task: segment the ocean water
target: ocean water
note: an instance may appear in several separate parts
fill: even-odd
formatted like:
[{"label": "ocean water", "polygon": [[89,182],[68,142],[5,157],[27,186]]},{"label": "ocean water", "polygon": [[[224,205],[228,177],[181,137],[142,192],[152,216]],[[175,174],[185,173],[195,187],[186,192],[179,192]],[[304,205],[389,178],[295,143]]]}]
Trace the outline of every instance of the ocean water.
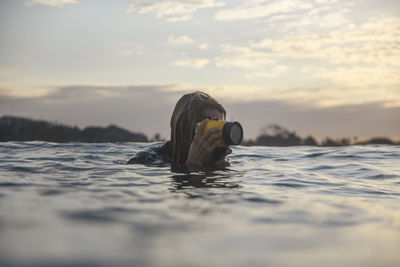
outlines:
[{"label": "ocean water", "polygon": [[0,142],[0,266],[400,266],[400,146],[375,145],[340,147],[234,147],[230,158],[231,166],[228,170],[205,173],[182,174],[170,172],[169,166],[128,165],[124,163],[135,154],[150,145],[142,143],[92,144],[79,143],[61,144],[42,142]]}]

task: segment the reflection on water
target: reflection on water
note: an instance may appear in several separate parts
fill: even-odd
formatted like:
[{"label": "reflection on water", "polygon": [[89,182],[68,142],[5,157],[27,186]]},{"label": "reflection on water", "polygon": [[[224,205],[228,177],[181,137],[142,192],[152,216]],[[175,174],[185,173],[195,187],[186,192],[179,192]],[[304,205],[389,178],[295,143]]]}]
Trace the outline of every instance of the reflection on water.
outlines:
[{"label": "reflection on water", "polygon": [[306,147],[275,148],[271,147],[235,147],[230,157],[231,166],[228,170],[185,174],[171,172],[169,166],[128,165],[124,163],[137,152],[145,148],[148,144],[58,144],[42,142],[12,142],[0,144],[0,266],[8,266],[89,266],[304,266],[400,266],[400,146],[361,146],[332,148]]},{"label": "reflection on water", "polygon": [[173,183],[173,187],[175,190],[195,188],[236,188],[240,186],[239,183],[235,183],[236,178],[241,177],[245,174],[237,171],[227,170],[222,171],[211,171],[198,173],[180,174],[175,174],[171,176]]}]

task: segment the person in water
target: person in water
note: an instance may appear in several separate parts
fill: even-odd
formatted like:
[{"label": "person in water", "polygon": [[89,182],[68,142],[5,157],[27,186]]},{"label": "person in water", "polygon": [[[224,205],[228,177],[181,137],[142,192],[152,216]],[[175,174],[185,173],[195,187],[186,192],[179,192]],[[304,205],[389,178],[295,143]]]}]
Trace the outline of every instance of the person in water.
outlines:
[{"label": "person in water", "polygon": [[[194,171],[210,169],[223,169],[229,165],[229,160],[225,157],[232,152],[229,148],[223,153],[217,156],[213,152],[222,139],[218,128],[212,128],[202,134],[208,120],[213,119],[224,120],[226,116],[226,111],[224,107],[208,94],[203,92],[197,91],[197,92],[186,94],[181,97],[175,106],[170,122],[171,132],[171,140],[161,146],[157,147],[152,151],[140,152],[127,163],[132,164],[136,163],[147,164],[151,164],[158,161],[171,163],[172,170],[177,171]],[[198,122],[200,124],[197,128]]]}]

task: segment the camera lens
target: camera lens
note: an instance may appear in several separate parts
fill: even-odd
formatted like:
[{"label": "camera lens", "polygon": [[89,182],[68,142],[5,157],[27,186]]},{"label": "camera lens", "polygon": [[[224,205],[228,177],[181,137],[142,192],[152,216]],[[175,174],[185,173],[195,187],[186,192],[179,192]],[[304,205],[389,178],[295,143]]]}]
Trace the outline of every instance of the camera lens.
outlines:
[{"label": "camera lens", "polygon": [[237,125],[233,125],[231,129],[230,135],[230,139],[231,139],[233,144],[240,144],[242,140],[243,136],[242,129]]},{"label": "camera lens", "polygon": [[224,126],[222,132],[223,137],[225,144],[230,145],[238,145],[242,142],[243,138],[243,130],[241,125],[237,122],[227,122]]}]

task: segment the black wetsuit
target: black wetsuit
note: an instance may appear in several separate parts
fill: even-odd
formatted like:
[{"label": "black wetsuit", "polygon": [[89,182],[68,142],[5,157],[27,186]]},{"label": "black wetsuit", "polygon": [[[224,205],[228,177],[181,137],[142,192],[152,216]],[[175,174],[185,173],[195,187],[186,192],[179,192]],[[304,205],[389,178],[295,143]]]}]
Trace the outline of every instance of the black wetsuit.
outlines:
[{"label": "black wetsuit", "polygon": [[[171,142],[170,141],[163,143],[157,143],[150,146],[150,147],[143,151],[138,152],[135,156],[128,161],[127,164],[141,164],[150,166],[154,165],[159,166],[171,165],[171,170],[177,172],[188,172],[190,171],[185,164],[172,164],[172,151]],[[220,167],[215,167],[215,163],[220,156],[225,156],[226,148],[219,148],[221,149],[216,149],[204,166],[209,169],[220,169]]]},{"label": "black wetsuit", "polygon": [[157,144],[153,145],[144,151],[142,151],[138,152],[135,156],[128,161],[127,164],[137,164],[152,165],[156,165],[171,164],[172,161],[171,142],[169,141],[162,144]]}]

